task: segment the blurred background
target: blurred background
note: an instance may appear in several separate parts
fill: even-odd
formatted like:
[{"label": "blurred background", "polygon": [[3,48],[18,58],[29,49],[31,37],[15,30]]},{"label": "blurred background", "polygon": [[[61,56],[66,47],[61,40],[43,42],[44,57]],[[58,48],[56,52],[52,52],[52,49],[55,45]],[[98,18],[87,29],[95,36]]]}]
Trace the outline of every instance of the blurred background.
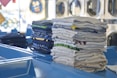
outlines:
[{"label": "blurred background", "polygon": [[1,0],[0,7],[0,30],[2,31],[9,32],[13,29],[15,28],[17,30],[21,32],[26,32],[26,27],[32,23],[32,21],[43,20],[48,19],[48,20],[56,18],[62,18],[66,17],[75,16],[88,17],[98,19],[102,21],[103,22],[107,22],[109,27],[108,31],[110,34],[110,30],[115,31],[113,30],[117,29],[115,26],[116,26],[117,12],[117,0]]}]

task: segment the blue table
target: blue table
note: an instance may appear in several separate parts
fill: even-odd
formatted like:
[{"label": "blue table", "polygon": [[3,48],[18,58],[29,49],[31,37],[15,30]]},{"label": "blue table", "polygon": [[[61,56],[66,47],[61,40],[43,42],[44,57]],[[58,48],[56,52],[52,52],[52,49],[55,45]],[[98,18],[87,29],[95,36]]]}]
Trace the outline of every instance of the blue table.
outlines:
[{"label": "blue table", "polygon": [[[117,74],[108,69],[105,70],[101,72],[94,73],[90,73],[82,71],[78,69],[76,69],[72,67],[60,64],[55,63],[52,61],[52,57],[49,55],[40,54],[35,52],[31,53],[27,53],[27,51],[23,49],[19,48],[13,48],[15,47],[10,48],[9,46],[5,47],[2,45],[0,45],[0,56],[3,57],[1,62],[0,60],[0,78],[6,78],[10,77],[19,78],[117,78]],[[106,51],[104,52],[108,61],[108,65],[117,65],[117,47],[108,47]],[[27,36],[31,36],[32,32],[31,28],[28,28],[26,35]],[[30,43],[31,42],[31,38],[30,38],[26,40]],[[1,36],[6,34],[4,33],[0,33]],[[32,59],[28,59],[27,57],[32,57]],[[14,31],[12,32],[16,32],[18,31]]]},{"label": "blue table", "polygon": [[[58,64],[51,61],[53,60],[50,60],[51,56],[47,55],[40,54],[36,54],[36,56],[33,61],[34,66],[39,70],[37,71],[41,74],[37,76],[40,78],[117,78],[117,74],[116,73],[111,71],[112,70],[107,69],[101,72],[94,73],[90,73],[82,71],[78,69],[75,69],[75,68],[60,64]],[[116,49],[117,51],[116,47],[108,47],[106,51],[107,52],[104,52],[108,60],[108,65],[113,65],[111,64],[116,65],[117,65],[117,54]]]}]

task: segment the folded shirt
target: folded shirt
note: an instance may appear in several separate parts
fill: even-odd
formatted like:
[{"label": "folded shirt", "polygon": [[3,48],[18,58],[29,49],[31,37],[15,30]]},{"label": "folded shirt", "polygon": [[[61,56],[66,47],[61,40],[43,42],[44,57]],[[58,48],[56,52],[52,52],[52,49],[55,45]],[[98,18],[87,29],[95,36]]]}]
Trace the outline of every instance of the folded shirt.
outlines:
[{"label": "folded shirt", "polygon": [[56,52],[61,53],[61,52],[66,54],[67,53],[73,55],[74,55],[79,51],[76,51],[76,50],[65,47],[61,46],[54,46],[51,50],[52,52]]},{"label": "folded shirt", "polygon": [[97,49],[104,50],[104,45],[105,47],[106,42],[99,42],[101,43],[97,42],[99,43],[93,42],[86,42],[86,44],[80,43],[82,44],[76,43],[75,45],[80,48],[89,49]]},{"label": "folded shirt", "polygon": [[49,28],[50,30],[53,24],[51,21],[47,20],[42,20],[44,21],[33,21],[32,24],[33,26],[31,27],[36,27],[44,29],[47,29],[48,30]]},{"label": "folded shirt", "polygon": [[73,41],[63,39],[55,38],[52,40],[56,43],[62,43],[73,44],[74,46],[75,42]]},{"label": "folded shirt", "polygon": [[42,38],[46,40],[52,40],[52,32],[48,31],[50,32],[44,30],[40,30],[36,29],[36,31],[33,31],[32,38],[33,38],[37,39]]},{"label": "folded shirt", "polygon": [[48,35],[42,35],[44,34],[38,35],[35,33],[33,35],[32,33],[32,38],[38,40],[43,40],[52,41],[52,37]]},{"label": "folded shirt", "polygon": [[56,22],[53,23],[53,27],[51,28],[61,28],[65,29],[72,30],[72,24],[74,23],[64,22],[58,22],[60,21]]},{"label": "folded shirt", "polygon": [[72,38],[77,32],[70,30],[59,28],[55,28],[51,29],[53,30],[52,34],[53,32],[52,38],[55,39],[56,38],[66,40],[73,41],[73,38]]},{"label": "folded shirt", "polygon": [[54,43],[53,41],[43,41],[37,40],[33,40],[33,44],[34,43],[38,45],[42,45],[45,46],[50,49],[53,47]]},{"label": "folded shirt", "polygon": [[49,34],[52,35],[52,31],[50,30],[48,31],[40,29],[35,28],[34,30],[33,28],[33,32],[37,32],[42,33],[49,35]]},{"label": "folded shirt", "polygon": [[73,40],[77,42],[80,41],[93,42],[97,42],[95,43],[100,42],[105,42],[106,39],[105,38],[93,37],[88,36],[90,37],[84,36],[75,35],[73,38]]},{"label": "folded shirt", "polygon": [[53,32],[52,31],[52,29],[47,29],[35,27],[32,27],[33,31],[36,31],[34,32],[41,30],[45,31],[49,33]]},{"label": "folded shirt", "polygon": [[79,48],[72,46],[66,44],[56,43],[58,44],[54,44],[54,46],[60,46],[65,47],[71,49],[78,51],[81,50]]}]

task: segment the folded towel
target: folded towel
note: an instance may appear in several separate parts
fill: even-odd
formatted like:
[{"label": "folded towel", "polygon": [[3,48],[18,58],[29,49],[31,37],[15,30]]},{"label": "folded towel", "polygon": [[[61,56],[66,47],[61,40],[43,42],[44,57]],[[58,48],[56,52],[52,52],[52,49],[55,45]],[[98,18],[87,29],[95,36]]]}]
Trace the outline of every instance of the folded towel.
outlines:
[{"label": "folded towel", "polygon": [[38,28],[43,29],[47,31],[47,30],[51,30],[53,23],[51,21],[47,20],[42,20],[44,21],[33,21],[32,24],[32,28],[36,28],[34,27]]},{"label": "folded towel", "polygon": [[54,28],[51,30],[53,30],[52,34],[53,33],[52,37],[53,39],[57,38],[65,40],[73,41],[73,37],[76,33],[77,35],[77,32],[70,30],[59,28]]}]

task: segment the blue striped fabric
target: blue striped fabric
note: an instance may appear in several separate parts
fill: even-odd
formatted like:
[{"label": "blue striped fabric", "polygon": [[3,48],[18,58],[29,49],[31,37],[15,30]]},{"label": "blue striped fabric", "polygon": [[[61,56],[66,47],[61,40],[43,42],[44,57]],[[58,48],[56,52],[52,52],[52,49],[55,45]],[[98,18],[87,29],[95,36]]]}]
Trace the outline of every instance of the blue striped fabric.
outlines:
[{"label": "blue striped fabric", "polygon": [[52,49],[54,41],[53,43],[52,38],[52,28],[51,30],[52,24],[48,22],[37,21],[33,21],[32,24],[32,28],[34,33],[32,34],[33,42],[32,47],[33,47],[35,51],[46,53],[50,53],[51,48]]}]

